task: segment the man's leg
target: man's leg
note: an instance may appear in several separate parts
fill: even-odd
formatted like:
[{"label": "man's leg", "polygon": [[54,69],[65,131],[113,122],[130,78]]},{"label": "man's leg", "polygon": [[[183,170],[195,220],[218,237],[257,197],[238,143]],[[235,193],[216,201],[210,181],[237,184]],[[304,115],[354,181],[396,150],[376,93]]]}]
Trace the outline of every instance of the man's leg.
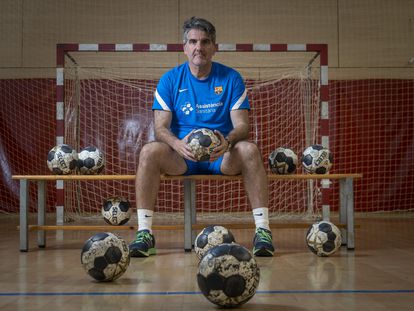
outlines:
[{"label": "man's leg", "polygon": [[135,182],[138,223],[138,229],[135,240],[129,245],[131,257],[145,257],[155,254],[155,239],[152,233],[152,226],[153,212],[160,184],[160,174],[179,175],[184,174],[187,168],[184,159],[180,156],[166,144],[157,142],[152,142],[144,146],[140,154],[139,164]]},{"label": "man's leg", "polygon": [[254,244],[253,253],[257,256],[273,256],[274,250],[268,217],[268,184],[267,175],[265,170],[260,152],[255,144],[246,141],[242,141],[237,143],[231,151],[225,154],[223,160],[221,168],[223,174],[229,175],[242,174],[244,184],[252,209],[256,226],[256,231],[253,243]]}]

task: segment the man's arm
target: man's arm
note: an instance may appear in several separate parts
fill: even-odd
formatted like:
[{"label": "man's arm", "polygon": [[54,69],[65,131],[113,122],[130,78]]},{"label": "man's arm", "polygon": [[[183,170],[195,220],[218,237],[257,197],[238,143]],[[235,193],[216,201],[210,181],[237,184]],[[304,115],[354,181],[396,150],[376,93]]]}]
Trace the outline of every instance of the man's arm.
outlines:
[{"label": "man's arm", "polygon": [[229,132],[225,138],[219,131],[214,131],[219,137],[221,142],[220,146],[216,147],[210,158],[211,162],[215,160],[226,152],[230,150],[230,146],[233,146],[239,141],[248,139],[249,131],[249,116],[248,118],[249,111],[246,109],[242,109],[238,110],[232,110],[230,113],[231,121],[233,125],[233,130]]},{"label": "man's arm", "polygon": [[234,128],[233,129],[226,137],[232,145],[234,145],[239,141],[248,139],[249,131],[249,111],[246,109],[243,109],[239,110],[232,110],[230,113],[231,120]]},{"label": "man's arm", "polygon": [[188,135],[181,140],[176,137],[170,130],[170,128],[172,117],[172,113],[169,111],[158,110],[154,110],[154,117],[155,137],[157,141],[162,142],[168,145],[177,152],[183,157],[192,161],[196,161],[192,153],[190,148],[186,144],[187,137]]}]

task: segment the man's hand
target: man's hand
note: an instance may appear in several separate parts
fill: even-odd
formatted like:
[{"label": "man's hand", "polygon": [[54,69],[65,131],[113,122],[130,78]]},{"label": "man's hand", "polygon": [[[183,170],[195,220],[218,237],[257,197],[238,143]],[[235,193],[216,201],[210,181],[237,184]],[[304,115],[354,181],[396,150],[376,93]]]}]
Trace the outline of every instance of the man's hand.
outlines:
[{"label": "man's hand", "polygon": [[225,152],[229,151],[229,144],[228,142],[220,131],[216,130],[214,130],[214,132],[218,137],[220,140],[220,145],[214,148],[214,149],[211,155],[210,156],[210,162],[212,162],[216,160],[223,155],[224,155]]},{"label": "man's hand", "polygon": [[189,135],[193,132],[191,132],[185,136],[182,140],[176,140],[175,145],[174,143],[173,149],[178,153],[184,158],[188,160],[195,161],[197,161],[192,152],[190,147],[188,146],[187,142]]}]

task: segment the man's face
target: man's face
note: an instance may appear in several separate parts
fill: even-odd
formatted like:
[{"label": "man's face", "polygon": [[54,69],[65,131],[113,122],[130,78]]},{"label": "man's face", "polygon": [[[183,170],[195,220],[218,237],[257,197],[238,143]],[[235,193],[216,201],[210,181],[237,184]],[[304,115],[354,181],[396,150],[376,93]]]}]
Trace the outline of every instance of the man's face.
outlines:
[{"label": "man's face", "polygon": [[210,63],[214,54],[216,50],[215,45],[204,31],[196,29],[191,29],[187,35],[187,41],[184,46],[184,52],[192,66],[202,67]]}]

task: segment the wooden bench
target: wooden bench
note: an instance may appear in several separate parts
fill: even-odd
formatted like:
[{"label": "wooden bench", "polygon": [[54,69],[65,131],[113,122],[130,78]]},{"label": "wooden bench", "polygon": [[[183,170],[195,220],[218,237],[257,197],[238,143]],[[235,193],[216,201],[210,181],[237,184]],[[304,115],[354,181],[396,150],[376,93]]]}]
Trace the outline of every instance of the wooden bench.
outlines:
[{"label": "wooden bench", "polygon": [[[112,226],[72,226],[61,225],[49,226],[45,225],[46,186],[46,182],[59,180],[66,181],[71,181],[134,180],[136,175],[13,175],[12,179],[20,181],[20,223],[19,227],[20,235],[20,251],[25,252],[29,250],[28,235],[29,231],[38,231],[37,242],[38,240],[38,247],[45,247],[46,243],[45,235],[45,231],[50,230],[98,230],[102,231],[119,230],[136,230],[136,226],[120,226],[115,228]],[[305,174],[281,175],[269,174],[267,180],[320,180],[324,179],[335,180],[339,180],[339,185],[340,189],[339,194],[340,205],[339,216],[339,223],[342,233],[342,243],[349,249],[354,249],[355,245],[354,236],[354,179],[362,178],[362,174],[326,174],[328,175]],[[184,249],[191,252],[195,229],[202,229],[196,224],[195,189],[195,182],[205,180],[241,180],[242,176],[204,175],[193,175],[189,176],[162,176],[160,180],[182,180],[184,187],[184,225],[182,229],[184,230]],[[35,182],[37,186],[37,225],[28,225],[28,218],[29,189],[29,182]],[[153,226],[153,230],[162,229],[172,229],[172,226]],[[310,224],[302,224],[300,227],[306,228]],[[271,225],[271,228],[278,227],[277,225]],[[324,220],[330,216],[324,215]],[[177,226],[173,226],[173,229],[177,229]]]}]

